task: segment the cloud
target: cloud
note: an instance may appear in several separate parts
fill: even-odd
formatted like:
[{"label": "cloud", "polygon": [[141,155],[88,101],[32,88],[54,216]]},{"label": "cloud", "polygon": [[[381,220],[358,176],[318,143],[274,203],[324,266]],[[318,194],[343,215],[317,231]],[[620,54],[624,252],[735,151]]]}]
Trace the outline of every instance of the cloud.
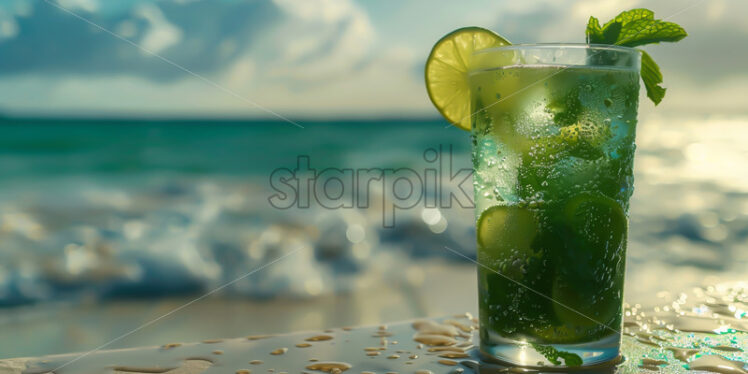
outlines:
[{"label": "cloud", "polygon": [[135,15],[147,21],[148,26],[140,42],[141,46],[151,52],[156,53],[160,53],[166,49],[178,43],[182,37],[182,30],[176,27],[165,19],[164,15],[159,8],[151,4],[144,4],[136,10]]},{"label": "cloud", "polygon": [[375,35],[367,15],[348,0],[276,0],[275,2],[284,12],[287,18],[275,30],[274,34],[268,41],[265,50],[273,50],[275,58],[265,61],[267,67],[266,76],[284,79],[303,88],[303,83],[312,83],[340,79],[368,60],[372,51]]},{"label": "cloud", "polygon": [[[355,87],[346,82],[365,80],[367,85],[377,84],[369,78],[373,71],[369,65],[391,61],[387,51],[374,51],[376,36],[367,15],[350,0],[276,0],[248,2],[218,1],[197,1],[178,3],[152,2],[135,2],[129,7],[116,12],[105,8],[91,14],[76,6],[82,15],[151,51],[221,84],[266,106],[289,108],[290,112],[301,113],[294,107],[329,110],[331,106],[345,106],[345,95],[327,103],[318,95],[311,101],[307,95],[326,93],[339,82],[348,90],[370,91],[363,86]],[[101,112],[186,113],[201,111],[243,115],[260,113],[243,101],[235,99],[180,70],[57,9],[38,2],[31,15],[16,17],[23,30],[14,38],[0,44],[0,54],[14,55],[12,59],[0,60],[0,76],[5,86],[37,91],[40,80],[48,87],[43,95],[32,101],[19,100],[19,95],[0,94],[0,103],[11,110],[27,111],[34,107],[47,112]],[[410,73],[411,63],[398,60],[401,66],[385,63],[391,74],[402,77]],[[26,45],[37,45],[37,51],[23,50]],[[316,102],[314,108],[303,103]]]},{"label": "cloud", "polygon": [[88,12],[96,12],[99,8],[99,4],[97,0],[58,0],[58,4],[63,7],[67,9],[76,11],[80,10]]},{"label": "cloud", "polygon": [[258,87],[250,86],[239,92],[249,97],[261,97],[261,102],[291,116],[314,117],[336,116],[351,117],[386,115],[392,113],[403,115],[419,115],[434,113],[433,108],[427,97],[421,74],[414,75],[411,66],[418,61],[410,48],[395,45],[381,51],[365,64],[348,73],[340,72],[338,78],[312,84],[307,83],[303,89],[299,89],[292,85],[265,85]]},{"label": "cloud", "polygon": [[[69,0],[59,5],[71,5],[70,9],[106,29],[116,32],[147,49],[178,63],[195,72],[208,74],[226,66],[244,50],[248,48],[282,17],[279,8],[269,1],[243,2],[218,2],[198,1],[185,3],[133,1],[128,7],[117,11],[98,10],[92,1]],[[184,73],[156,58],[40,0],[27,15],[16,15],[14,19],[18,26],[18,32],[11,38],[0,41],[0,75],[28,74],[57,76],[64,75],[78,75],[90,77],[94,75],[130,75],[143,76],[153,80],[171,80],[184,78]]]},{"label": "cloud", "polygon": [[[341,79],[318,82],[305,82],[302,89],[296,84],[274,84],[268,81],[278,78],[262,77],[257,63],[248,55],[238,59],[213,79],[221,85],[263,106],[290,117],[321,117],[330,116],[353,117],[390,114],[418,115],[434,113],[421,80],[414,76],[410,67],[417,60],[409,48],[394,46],[380,53],[365,65],[356,68],[355,73],[343,74]],[[92,77],[69,76],[55,77],[14,77],[4,79],[0,93],[0,103],[21,113],[76,115],[82,113],[97,115],[136,113],[140,115],[214,116],[269,116],[245,102],[217,90],[203,82],[189,77],[171,81],[156,81],[138,76],[99,76]]]},{"label": "cloud", "polygon": [[92,0],[65,0],[58,4],[137,44],[147,51],[140,50],[76,18],[42,2],[36,3],[31,15],[10,17],[0,13],[0,37],[7,39],[0,43],[0,55],[11,57],[0,60],[0,76],[27,73],[39,74],[91,76],[95,74],[143,76],[153,80],[170,80],[183,78],[185,73],[152,56],[148,52],[156,53],[199,74],[219,73],[249,55],[265,76],[303,82],[331,79],[365,62],[375,38],[371,25],[366,15],[348,0],[287,0],[239,2],[233,1],[151,2],[136,2],[119,12],[97,11],[99,4]]},{"label": "cloud", "polygon": [[[471,24],[492,28],[514,42],[583,42],[586,19],[592,14],[605,21],[623,9],[651,6],[657,15],[682,24],[691,35],[680,43],[646,47],[662,68],[669,95],[657,110],[709,110],[697,100],[707,92],[715,108],[735,112],[748,110],[732,97],[748,96],[748,86],[733,84],[748,77],[745,69],[748,53],[739,47],[748,39],[748,24],[741,18],[748,10],[748,2],[737,0],[682,1],[664,0],[653,3],[636,0],[556,0],[510,1],[467,0],[435,7],[431,1],[367,0],[203,0],[110,2],[98,0],[63,0],[58,3],[138,44],[253,101],[286,115],[364,115],[409,114],[436,115],[423,89],[423,64],[433,42],[452,29]],[[261,115],[267,114],[178,69],[39,0],[7,0],[0,3],[0,93],[0,106],[11,112],[148,114]]]}]

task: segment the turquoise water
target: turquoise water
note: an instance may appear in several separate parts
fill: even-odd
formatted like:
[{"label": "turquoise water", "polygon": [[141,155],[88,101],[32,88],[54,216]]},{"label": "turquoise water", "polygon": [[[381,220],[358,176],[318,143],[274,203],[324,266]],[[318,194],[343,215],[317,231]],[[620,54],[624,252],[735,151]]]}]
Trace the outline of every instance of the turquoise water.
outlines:
[{"label": "turquoise water", "polygon": [[421,158],[416,155],[428,147],[441,144],[452,144],[459,155],[459,161],[464,162],[464,156],[469,149],[469,139],[454,129],[443,129],[444,123],[440,120],[413,120],[302,122],[304,129],[280,121],[196,120],[133,121],[123,120],[18,120],[0,119],[0,124],[3,136],[0,140],[0,169],[6,177],[20,177],[43,178],[65,175],[94,175],[103,177],[161,172],[190,175],[264,176],[275,168],[295,166],[297,155],[311,155],[313,165],[321,168],[354,166],[400,167],[410,165]]},{"label": "turquoise water", "polygon": [[[2,206],[0,239],[4,248],[0,255],[0,305],[15,305],[38,301],[77,298],[83,295],[101,297],[142,296],[200,292],[231,280],[291,250],[295,244],[310,248],[308,254],[278,267],[275,274],[264,273],[230,287],[227,292],[259,298],[278,296],[305,297],[351,289],[350,280],[391,267],[390,261],[405,263],[418,256],[450,256],[442,250],[433,251],[441,242],[472,251],[470,220],[455,220],[452,232],[436,236],[422,223],[420,209],[399,213],[400,226],[384,230],[372,207],[365,216],[358,210],[329,210],[316,206],[287,210],[274,209],[267,200],[273,194],[268,179],[274,168],[296,168],[298,156],[308,156],[311,168],[425,168],[422,152],[430,147],[453,147],[455,166],[469,167],[467,137],[436,120],[303,122],[304,130],[283,122],[253,121],[111,121],[89,120],[3,120],[0,124],[0,202]],[[357,247],[347,236],[348,228],[361,232]],[[378,257],[377,252],[397,252],[398,259]],[[303,284],[313,278],[311,290]]]},{"label": "turquoise water", "polygon": [[[470,256],[474,255],[473,209],[458,207],[424,210],[422,205],[398,212],[395,227],[382,226],[382,209],[374,205],[367,209],[325,209],[319,206],[281,210],[270,207],[270,173],[277,168],[295,169],[298,155],[308,155],[312,167],[411,168],[418,171],[430,165],[422,156],[428,148],[453,149],[454,168],[470,167],[468,134],[449,127],[441,120],[408,120],[303,122],[304,130],[282,122],[244,121],[176,121],[16,120],[0,120],[0,305],[7,306],[84,297],[111,298],[198,293],[225,283],[298,248],[304,249],[289,259],[226,288],[224,293],[251,298],[291,297],[306,298],[359,290],[362,279],[394,279],[426,257],[466,263],[444,249],[445,245]],[[626,294],[640,300],[660,289],[683,289],[711,276],[730,279],[743,277],[748,258],[743,246],[748,240],[748,185],[733,163],[744,158],[745,123],[712,121],[709,132],[702,131],[704,122],[651,122],[641,120],[636,164],[636,191],[633,197]]]}]

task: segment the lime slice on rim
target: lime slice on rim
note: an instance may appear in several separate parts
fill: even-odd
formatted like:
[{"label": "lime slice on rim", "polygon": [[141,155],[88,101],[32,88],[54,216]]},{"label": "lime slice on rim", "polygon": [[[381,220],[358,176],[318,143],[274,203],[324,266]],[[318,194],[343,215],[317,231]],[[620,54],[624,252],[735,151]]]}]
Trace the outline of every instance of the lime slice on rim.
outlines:
[{"label": "lime slice on rim", "polygon": [[425,79],[429,97],[441,114],[452,124],[464,130],[470,131],[471,125],[470,114],[470,92],[466,73],[471,69],[473,60],[473,52],[483,49],[511,45],[508,41],[492,31],[478,27],[464,27],[456,30],[446,35],[437,42],[432,49],[425,66]]}]

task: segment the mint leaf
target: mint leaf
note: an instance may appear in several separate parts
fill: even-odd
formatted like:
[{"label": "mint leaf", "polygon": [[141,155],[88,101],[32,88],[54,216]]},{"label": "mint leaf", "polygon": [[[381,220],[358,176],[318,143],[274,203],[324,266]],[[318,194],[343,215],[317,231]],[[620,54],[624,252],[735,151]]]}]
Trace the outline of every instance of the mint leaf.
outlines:
[{"label": "mint leaf", "polygon": [[550,362],[555,365],[561,365],[559,358],[563,359],[566,366],[571,367],[581,366],[583,362],[582,358],[578,355],[573,353],[568,352],[560,351],[553,347],[554,346],[537,344],[531,343],[532,347],[539,353],[545,357]]},{"label": "mint leaf", "polygon": [[[590,17],[585,33],[588,44],[606,44],[630,47],[636,47],[648,44],[654,44],[662,42],[676,42],[686,37],[687,33],[682,27],[674,23],[655,19],[653,11],[642,8],[638,8],[622,12],[614,18],[600,27],[599,21],[594,17]],[[659,67],[647,52],[641,51],[641,77],[647,91],[647,95],[657,106],[664,97],[666,90],[661,84],[663,80]]]},{"label": "mint leaf", "polygon": [[619,36],[622,30],[623,24],[619,22],[613,22],[613,23],[604,28],[602,32],[603,34],[603,40],[602,44],[616,44],[616,41],[619,40]]},{"label": "mint leaf", "polygon": [[601,44],[603,41],[603,36],[602,29],[600,25],[599,20],[593,16],[591,16],[588,22],[587,28],[585,33],[586,35],[586,40],[588,44]]},{"label": "mint leaf", "polygon": [[582,112],[582,103],[579,97],[579,89],[574,87],[564,96],[553,95],[553,99],[549,102],[546,108],[549,113],[553,116],[554,123],[560,126],[568,126],[577,123]]},{"label": "mint leaf", "polygon": [[658,65],[654,61],[648,53],[640,49],[641,54],[641,77],[644,83],[647,92],[647,96],[653,101],[655,105],[659,104],[665,95],[666,89],[660,85],[664,81]]},{"label": "mint leaf", "polygon": [[682,27],[674,23],[657,20],[640,19],[636,21],[628,23],[621,31],[615,44],[624,46],[633,47],[648,44],[652,44],[662,42],[676,42],[686,37],[687,33]]},{"label": "mint leaf", "polygon": [[603,26],[603,30],[611,26],[612,24],[617,22],[622,24],[622,26],[626,26],[628,23],[643,19],[654,20],[654,13],[650,10],[642,8],[638,8],[622,12],[613,19],[609,21]]},{"label": "mint leaf", "polygon": [[[658,20],[654,18],[654,13],[647,9],[639,8],[622,12],[613,19],[607,22],[602,28],[602,33],[606,36],[605,40],[605,44],[612,44],[633,47],[648,44],[663,42],[674,42],[683,39],[687,34],[685,30],[675,23]],[[613,41],[611,37],[616,36]]]}]

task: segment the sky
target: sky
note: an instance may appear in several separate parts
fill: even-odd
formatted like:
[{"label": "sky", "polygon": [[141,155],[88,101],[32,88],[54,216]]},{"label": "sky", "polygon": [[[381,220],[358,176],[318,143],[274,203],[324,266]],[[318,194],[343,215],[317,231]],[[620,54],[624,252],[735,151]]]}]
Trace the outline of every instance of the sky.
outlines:
[{"label": "sky", "polygon": [[[0,0],[0,113],[29,116],[74,116],[320,117],[436,116],[423,87],[423,65],[433,43],[455,28],[472,25],[492,29],[514,43],[555,42],[583,42],[585,23],[591,14],[605,21],[627,8],[644,7],[654,10],[657,17],[681,24],[691,35],[679,43],[645,47],[662,67],[668,94],[656,111],[689,115],[748,115],[748,21],[748,0],[729,0],[441,0],[141,0],[119,1],[89,0]],[[653,105],[642,100],[641,111],[653,111]]]}]

